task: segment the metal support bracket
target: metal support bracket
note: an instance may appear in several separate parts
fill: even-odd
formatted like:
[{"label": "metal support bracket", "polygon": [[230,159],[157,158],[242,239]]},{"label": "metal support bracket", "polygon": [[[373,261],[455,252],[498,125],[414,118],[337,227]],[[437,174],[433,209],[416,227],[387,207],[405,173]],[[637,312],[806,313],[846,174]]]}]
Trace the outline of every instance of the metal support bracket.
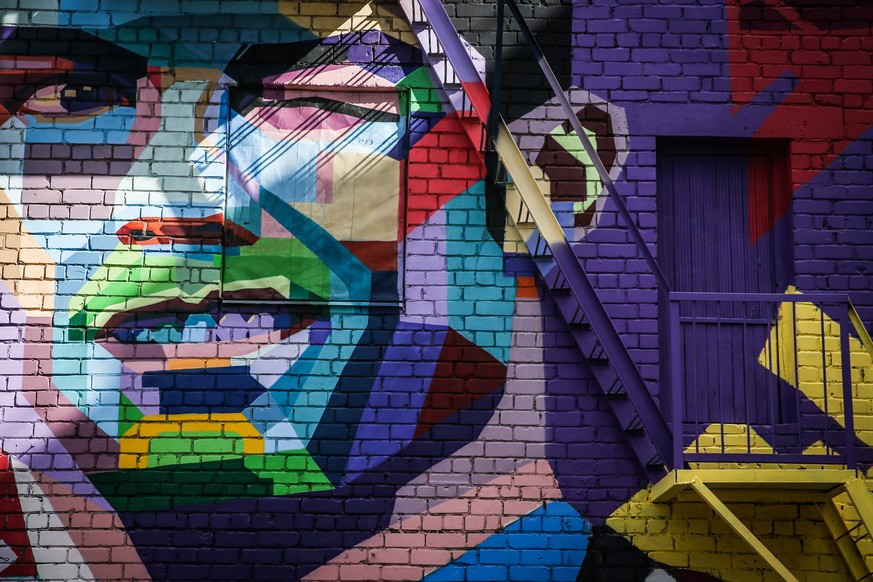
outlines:
[{"label": "metal support bracket", "polygon": [[736,516],[700,479],[694,478],[690,484],[697,493],[730,528],[736,533],[780,576],[787,582],[800,582],[776,557]]},{"label": "metal support bracket", "polygon": [[855,469],[824,469],[815,471],[804,469],[723,469],[679,470],[672,471],[652,488],[649,499],[654,502],[666,502],[674,498],[683,490],[691,489],[786,582],[797,582],[796,578],[775,556],[730,510],[710,486],[716,486],[728,491],[752,493],[766,491],[793,492],[804,495],[814,494],[818,497],[816,501],[826,525],[838,544],[840,551],[856,579],[862,579],[856,574],[866,567],[851,538],[846,538],[841,548],[839,539],[845,532],[845,527],[839,514],[830,502],[833,496],[843,491],[847,493],[866,526],[873,526],[873,498],[867,490],[864,481]]}]

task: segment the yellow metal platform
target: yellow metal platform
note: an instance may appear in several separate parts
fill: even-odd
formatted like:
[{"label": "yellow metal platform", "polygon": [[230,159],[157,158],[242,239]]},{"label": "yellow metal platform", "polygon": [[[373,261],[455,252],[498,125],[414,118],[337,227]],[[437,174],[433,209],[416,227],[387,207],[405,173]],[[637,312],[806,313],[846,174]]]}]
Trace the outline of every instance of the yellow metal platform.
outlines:
[{"label": "yellow metal platform", "polygon": [[[742,493],[744,501],[756,496],[767,497],[777,494],[788,500],[815,503],[854,580],[873,580],[873,556],[868,549],[873,527],[873,498],[862,475],[857,470],[841,468],[826,469],[780,468],[721,468],[674,470],[652,487],[650,498],[652,502],[669,502],[686,490],[692,490],[786,582],[798,582],[797,578],[779,560],[730,510],[723,502],[732,494]],[[857,517],[847,524],[845,517],[846,507]],[[867,542],[863,550],[859,543],[863,539]]]}]

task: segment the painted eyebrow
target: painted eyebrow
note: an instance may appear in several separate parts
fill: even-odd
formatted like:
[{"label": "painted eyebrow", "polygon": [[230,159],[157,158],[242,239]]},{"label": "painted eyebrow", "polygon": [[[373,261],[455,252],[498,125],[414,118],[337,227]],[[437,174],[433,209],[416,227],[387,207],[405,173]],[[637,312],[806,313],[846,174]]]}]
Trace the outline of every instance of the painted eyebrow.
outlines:
[{"label": "painted eyebrow", "polygon": [[335,65],[347,63],[350,45],[334,44],[324,45],[321,39],[317,40],[277,44],[260,44],[244,46],[225,68],[225,73],[239,84],[260,85],[269,77],[286,72],[327,65]]},{"label": "painted eyebrow", "polygon": [[[271,44],[254,44],[243,47],[225,68],[225,73],[239,84],[259,85],[278,74],[299,70],[335,65],[356,65],[395,83],[424,64],[424,57],[420,48],[409,45],[379,32],[367,31],[343,34],[326,38],[291,43]],[[364,43],[364,35],[379,35],[378,40],[370,39]],[[370,49],[364,51],[354,50],[362,47]]]},{"label": "painted eyebrow", "polygon": [[[320,96],[300,97],[288,99],[268,99],[258,98],[247,108],[250,110],[255,107],[262,106],[274,108],[290,108],[309,107],[359,118],[366,121],[397,123],[401,118],[399,114],[382,111]],[[240,111],[244,114],[248,111]]]}]

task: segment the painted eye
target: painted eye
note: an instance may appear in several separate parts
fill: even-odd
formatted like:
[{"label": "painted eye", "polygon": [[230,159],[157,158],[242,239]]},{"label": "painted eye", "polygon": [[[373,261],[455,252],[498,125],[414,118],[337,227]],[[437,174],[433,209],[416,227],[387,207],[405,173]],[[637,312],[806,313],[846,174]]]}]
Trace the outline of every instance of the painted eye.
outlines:
[{"label": "painted eye", "polygon": [[59,83],[53,85],[42,87],[36,90],[21,107],[20,111],[46,117],[59,117],[71,115],[86,115],[100,113],[119,105],[129,105],[129,100],[113,87],[71,83]]}]

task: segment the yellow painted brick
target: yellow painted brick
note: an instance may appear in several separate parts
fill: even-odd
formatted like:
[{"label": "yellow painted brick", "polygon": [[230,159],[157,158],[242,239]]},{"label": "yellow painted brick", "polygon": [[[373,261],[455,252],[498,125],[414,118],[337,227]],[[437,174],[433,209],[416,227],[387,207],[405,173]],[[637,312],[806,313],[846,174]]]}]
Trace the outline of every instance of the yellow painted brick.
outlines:
[{"label": "yellow painted brick", "polygon": [[305,28],[308,30],[314,30],[312,21],[312,17],[304,16],[296,16],[292,14],[290,15],[294,22],[303,28]]},{"label": "yellow painted brick", "polygon": [[821,572],[821,566],[819,556],[813,555],[808,556],[804,555],[793,555],[790,560],[784,560],[790,564],[790,567],[793,572]]},{"label": "yellow painted brick", "polygon": [[708,517],[713,515],[712,511],[704,504],[700,502],[695,503],[689,502],[673,503],[673,519],[684,518],[696,518],[704,516]]},{"label": "yellow painted brick", "polygon": [[633,539],[634,544],[641,550],[645,552],[662,550],[674,550],[674,540],[671,536],[664,535],[658,536],[635,536]]},{"label": "yellow painted brick", "polygon": [[734,535],[733,531],[723,520],[714,517],[710,525],[711,529],[711,534],[715,536],[721,536]]},{"label": "yellow painted brick", "polygon": [[688,504],[699,505],[703,506],[699,496],[696,492],[689,490],[680,491],[676,499],[676,506],[683,506]]},{"label": "yellow painted brick", "polygon": [[336,3],[324,2],[301,2],[299,5],[299,12],[301,15],[320,16],[334,16],[338,15],[338,11]]},{"label": "yellow painted brick", "polygon": [[[745,553],[750,551],[748,544],[741,538],[735,534],[731,535],[721,535],[716,538],[716,552],[722,554],[734,554]],[[769,547],[770,544],[764,544]]]},{"label": "yellow painted brick", "polygon": [[818,337],[821,333],[821,324],[818,318],[802,319],[798,318],[796,326],[797,333],[799,337]]},{"label": "yellow painted brick", "polygon": [[[873,541],[868,537],[862,537],[856,541],[856,545],[863,556],[868,556],[873,557]],[[859,537],[864,534],[859,533]]]},{"label": "yellow painted brick", "polygon": [[671,514],[671,508],[670,504],[660,503],[648,503],[644,504],[635,504],[631,514],[642,517],[655,517],[668,518]]},{"label": "yellow painted brick", "polygon": [[732,568],[738,572],[759,569],[762,565],[762,560],[757,554],[751,553],[736,553],[731,555]]},{"label": "yellow painted brick", "polygon": [[765,540],[765,544],[777,555],[783,555],[796,554],[801,556],[803,555],[801,538],[797,537],[792,534],[792,537],[787,537],[774,539],[769,539]]},{"label": "yellow painted brick", "polygon": [[837,556],[820,556],[819,560],[818,571],[816,572],[811,571],[802,573],[807,580],[816,580],[815,575],[818,574],[822,580],[851,580],[850,572],[841,557]]},{"label": "yellow painted brick", "polygon": [[606,525],[608,526],[620,534],[626,534],[626,526],[628,522],[627,518],[621,517],[611,517],[606,520]]},{"label": "yellow painted brick", "polygon": [[637,534],[642,534],[647,531],[646,520],[638,519],[628,519],[625,525],[623,533],[632,535]]},{"label": "yellow painted brick", "polygon": [[777,504],[773,505],[759,505],[755,507],[754,515],[756,519],[765,520],[781,520],[785,519],[796,520],[799,516],[798,506],[793,504]]},{"label": "yellow painted brick", "polygon": [[729,570],[731,566],[731,556],[726,554],[701,553],[699,554],[691,554],[689,566],[694,569],[703,569],[701,570],[713,569],[721,571]]},{"label": "yellow painted brick", "polygon": [[667,551],[654,551],[648,553],[648,557],[653,560],[660,563],[667,564],[673,567],[681,568],[685,568],[689,567],[689,555],[687,552]]},{"label": "yellow painted brick", "polygon": [[823,522],[821,520],[821,515],[817,506],[812,503],[803,503],[798,505],[799,515],[799,519],[809,521],[816,528],[823,526]]},{"label": "yellow painted brick", "polygon": [[843,574],[848,578],[848,569],[842,557],[837,554],[833,548],[829,552],[819,554],[819,566],[821,571],[826,572],[834,572]]},{"label": "yellow painted brick", "polygon": [[703,519],[694,519],[686,521],[689,525],[688,532],[692,534],[701,534],[710,532],[710,521]]},{"label": "yellow painted brick", "polygon": [[815,383],[816,386],[821,382],[822,378],[820,362],[821,363],[819,358],[819,366],[801,366],[798,370],[798,380],[801,384],[806,383]]},{"label": "yellow painted brick", "polygon": [[741,520],[747,522],[752,520],[756,513],[756,509],[761,506],[759,504],[745,503],[730,503],[729,506],[730,510]]},{"label": "yellow painted brick", "polygon": [[690,535],[686,536],[677,536],[674,541],[676,549],[691,552],[713,552],[716,548],[716,538],[705,535]]},{"label": "yellow painted brick", "polygon": [[826,539],[826,530],[823,523],[819,520],[805,519],[799,519],[795,524],[795,531],[798,536],[801,536],[805,539]]}]

